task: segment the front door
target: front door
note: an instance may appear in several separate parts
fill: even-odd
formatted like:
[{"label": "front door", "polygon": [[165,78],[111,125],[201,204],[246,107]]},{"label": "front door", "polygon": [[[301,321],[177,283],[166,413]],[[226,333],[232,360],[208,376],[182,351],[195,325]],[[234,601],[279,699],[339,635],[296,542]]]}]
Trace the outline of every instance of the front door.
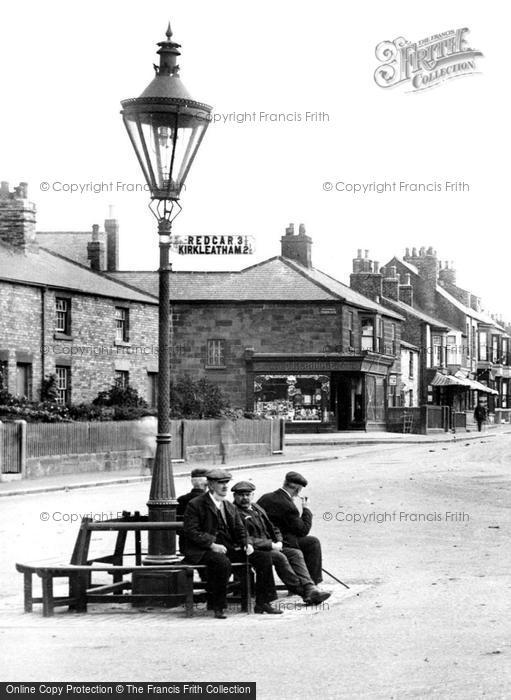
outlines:
[{"label": "front door", "polygon": [[340,373],[336,373],[332,375],[332,408],[337,418],[337,426],[338,430],[345,430],[364,429],[365,425],[365,415],[363,389],[363,378],[361,374]]}]

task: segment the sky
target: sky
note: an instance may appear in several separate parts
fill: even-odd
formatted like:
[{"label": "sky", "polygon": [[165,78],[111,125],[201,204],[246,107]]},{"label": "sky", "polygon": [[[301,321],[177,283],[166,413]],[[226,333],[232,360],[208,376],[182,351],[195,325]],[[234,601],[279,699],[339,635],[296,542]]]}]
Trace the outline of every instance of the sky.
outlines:
[{"label": "sky", "polygon": [[[509,8],[501,3],[498,14],[477,1],[430,2],[425,6],[403,1],[342,4],[336,1],[264,0],[252,4],[229,0],[183,2],[90,0],[86,3],[29,0],[4,6],[0,31],[3,98],[0,135],[0,180],[29,183],[29,198],[36,203],[38,230],[88,230],[104,221],[112,204],[120,225],[120,263],[122,269],[157,269],[159,243],[147,193],[129,191],[145,184],[120,117],[120,99],[138,96],[152,79],[157,46],[170,18],[175,40],[182,44],[181,78],[194,98],[212,105],[218,122],[211,124],[191,170],[174,231],[179,234],[248,234],[255,237],[255,253],[251,256],[173,256],[174,269],[239,269],[280,253],[280,238],[289,222],[304,223],[313,241],[313,265],[347,283],[357,248],[369,249],[369,256],[382,264],[408,247],[433,246],[442,260],[454,261],[459,285],[482,297],[484,308],[511,320],[509,277],[511,262],[508,204],[510,148],[508,82]],[[468,28],[467,44],[480,52],[474,74],[448,79],[429,89],[415,91],[410,81],[383,89],[374,80],[377,44],[403,37],[412,43],[457,28]],[[397,191],[356,193],[342,190],[348,184],[385,183],[437,183],[442,191],[424,192]],[[465,191],[445,191],[445,182],[466,182]],[[63,191],[76,184],[82,192]],[[320,114],[315,120],[307,119],[307,112]]]}]

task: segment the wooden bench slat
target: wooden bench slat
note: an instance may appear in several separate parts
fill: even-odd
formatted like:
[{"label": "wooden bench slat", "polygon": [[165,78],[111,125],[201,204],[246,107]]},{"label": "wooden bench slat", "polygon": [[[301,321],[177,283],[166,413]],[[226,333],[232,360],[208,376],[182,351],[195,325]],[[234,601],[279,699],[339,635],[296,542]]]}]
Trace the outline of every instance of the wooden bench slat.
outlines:
[{"label": "wooden bench slat", "polygon": [[[53,615],[54,607],[66,605],[75,610],[86,612],[88,602],[125,602],[147,600],[166,602],[179,599],[184,602],[186,616],[193,615],[193,593],[198,584],[204,587],[204,581],[194,582],[193,572],[207,569],[206,565],[177,562],[160,565],[143,565],[142,560],[141,532],[162,530],[179,531],[184,527],[182,522],[149,521],[145,516],[126,514],[123,519],[96,523],[89,518],[83,518],[73,551],[70,564],[43,564],[36,562],[30,564],[16,563],[16,570],[24,575],[24,604],[25,612],[32,612],[34,603],[42,603],[44,616]],[[123,579],[124,574],[133,574],[137,572],[156,573],[171,573],[184,572],[186,576],[186,590],[181,593],[115,593],[133,588],[132,583]],[[91,559],[88,555],[92,533],[98,531],[117,531],[114,553]],[[69,595],[65,597],[53,595],[53,578],[67,578],[69,582]],[[114,576],[111,584],[92,584],[91,577],[94,572],[102,572]],[[125,553],[126,537],[131,530],[135,535],[135,553]],[[41,578],[42,597],[34,597],[32,583],[34,573]],[[130,566],[124,565],[123,561],[126,556],[135,556],[135,564]],[[232,563],[233,568],[243,568],[247,571],[249,564],[242,562]],[[251,611],[251,600],[248,600],[248,610]]]}]

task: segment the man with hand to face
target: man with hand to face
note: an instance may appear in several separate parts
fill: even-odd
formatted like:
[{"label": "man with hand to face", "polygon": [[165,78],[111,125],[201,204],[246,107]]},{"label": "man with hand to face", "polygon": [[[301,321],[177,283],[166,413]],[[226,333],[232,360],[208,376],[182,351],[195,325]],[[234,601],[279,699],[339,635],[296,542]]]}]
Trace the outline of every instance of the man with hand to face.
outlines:
[{"label": "man with hand to face", "polygon": [[257,504],[265,511],[273,526],[282,533],[283,543],[282,551],[300,580],[300,588],[288,587],[290,591],[300,593],[307,604],[317,605],[326,600],[331,594],[320,590],[316,587],[322,580],[322,559],[321,544],[317,538],[309,535],[313,517],[307,499],[302,499],[296,504],[302,490],[308,482],[302,475],[296,472],[290,472],[286,474],[283,487],[273,492],[265,494],[260,498]]},{"label": "man with hand to face", "polygon": [[277,597],[274,584],[271,557],[254,556],[254,548],[246,542],[246,531],[237,509],[225,499],[228,489],[228,483],[232,478],[230,473],[221,469],[213,469],[207,473],[208,491],[189,502],[184,514],[182,545],[185,562],[205,564],[207,568],[207,603],[217,619],[225,619],[227,584],[232,571],[231,562],[244,562],[247,555],[250,563],[256,570],[256,612],[269,612],[274,610],[269,603]]}]

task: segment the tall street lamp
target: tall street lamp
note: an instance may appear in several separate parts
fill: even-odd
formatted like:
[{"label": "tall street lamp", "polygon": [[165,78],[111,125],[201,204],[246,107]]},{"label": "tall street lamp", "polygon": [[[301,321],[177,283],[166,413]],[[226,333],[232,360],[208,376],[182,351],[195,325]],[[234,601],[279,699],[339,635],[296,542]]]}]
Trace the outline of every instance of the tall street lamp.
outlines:
[{"label": "tall street lamp", "polygon": [[[156,451],[148,507],[150,521],[175,521],[177,505],[171,457],[170,410],[170,278],[171,266],[169,259],[172,223],[180,211],[179,197],[190,168],[209,124],[210,106],[193,100],[181,81],[177,61],[180,45],[172,41],[172,32],[169,24],[164,41],[158,43],[159,66],[154,65],[156,76],[139,97],[122,101],[122,117],[151,194],[150,208],[158,221],[160,257],[159,274],[159,341],[158,364],[158,432],[156,440]],[[149,532],[148,561],[163,563],[175,554],[175,532],[154,530]]]}]

